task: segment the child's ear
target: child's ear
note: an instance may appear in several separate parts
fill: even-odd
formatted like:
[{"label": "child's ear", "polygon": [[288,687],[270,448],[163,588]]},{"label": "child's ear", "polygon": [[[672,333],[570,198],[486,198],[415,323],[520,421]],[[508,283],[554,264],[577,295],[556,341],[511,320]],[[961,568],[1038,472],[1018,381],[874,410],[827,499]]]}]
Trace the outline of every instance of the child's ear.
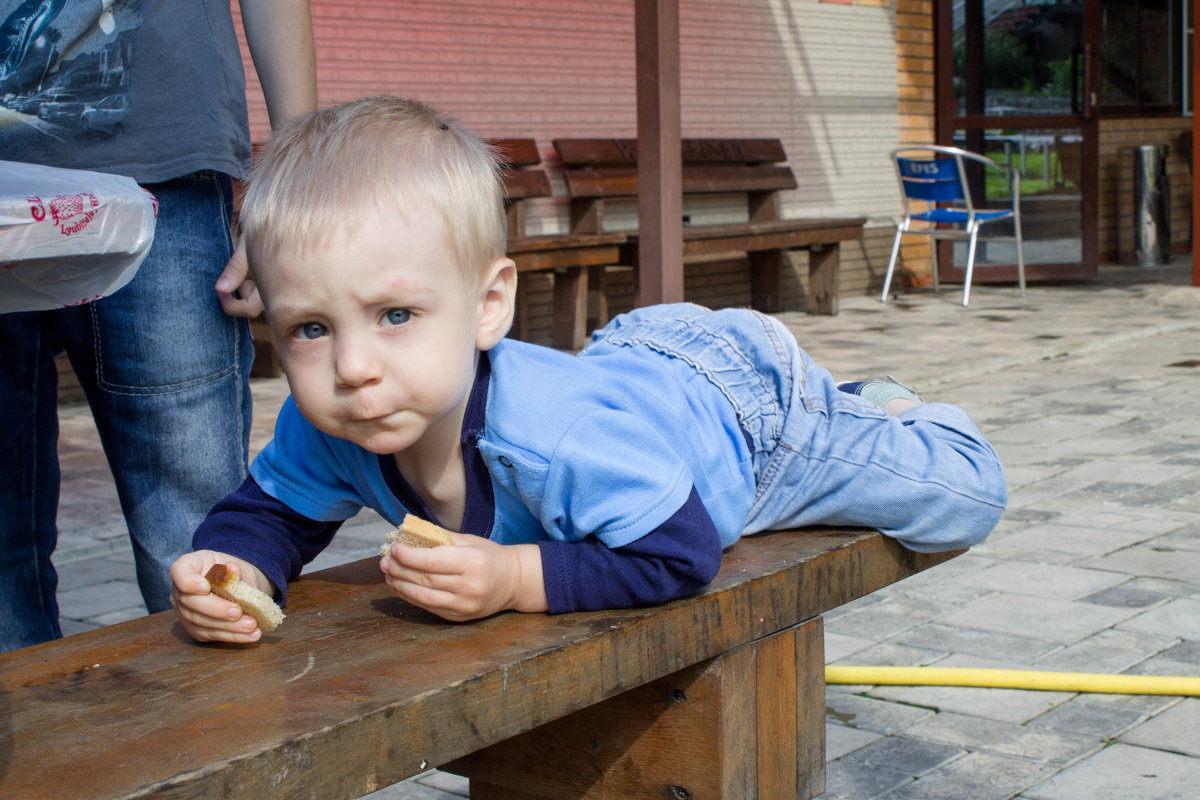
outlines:
[{"label": "child's ear", "polygon": [[478,350],[488,350],[497,344],[508,332],[512,325],[515,313],[515,296],[517,280],[516,264],[511,259],[503,258],[497,260],[490,265],[481,284],[481,311],[476,346]]}]

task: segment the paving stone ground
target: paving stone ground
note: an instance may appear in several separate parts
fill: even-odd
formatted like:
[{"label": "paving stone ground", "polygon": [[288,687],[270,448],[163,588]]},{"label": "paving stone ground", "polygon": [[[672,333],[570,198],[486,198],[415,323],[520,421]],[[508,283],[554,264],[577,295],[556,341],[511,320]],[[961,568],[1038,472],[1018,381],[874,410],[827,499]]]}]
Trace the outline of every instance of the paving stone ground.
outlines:
[{"label": "paving stone ground", "polygon": [[[1010,488],[1010,508],[991,538],[965,555],[826,616],[826,661],[860,665],[926,665],[1159,675],[1200,675],[1200,289],[1190,287],[1190,263],[1181,261],[1163,268],[1103,267],[1097,280],[1031,287],[1024,299],[1008,287],[975,286],[970,309],[960,308],[958,292],[915,291],[885,305],[872,298],[843,298],[837,317],[780,314],[805,347],[840,380],[894,374],[929,398],[960,404],[978,422],[1002,455]],[[1200,698],[921,686],[830,686],[827,695],[827,799],[1167,800],[1200,797]],[[86,406],[63,406],[61,448],[64,481],[58,553],[64,629],[76,632],[145,614],[132,577],[132,558],[112,485]],[[365,513],[345,527],[312,569],[371,555],[388,525]],[[467,795],[466,781],[434,770],[371,795],[374,800],[446,800]],[[282,380],[255,380],[254,449],[264,444],[287,387]]]}]

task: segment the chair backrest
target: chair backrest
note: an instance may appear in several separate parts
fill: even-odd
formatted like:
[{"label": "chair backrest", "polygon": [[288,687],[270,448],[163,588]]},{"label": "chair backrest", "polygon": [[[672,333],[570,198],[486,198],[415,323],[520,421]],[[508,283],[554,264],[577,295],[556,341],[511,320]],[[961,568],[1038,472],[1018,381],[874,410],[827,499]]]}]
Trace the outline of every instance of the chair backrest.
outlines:
[{"label": "chair backrest", "polygon": [[933,203],[959,201],[965,199],[963,176],[960,172],[960,162],[954,157],[909,158],[896,155],[896,163],[903,192],[909,198]]},{"label": "chair backrest", "polygon": [[[980,154],[954,147],[935,145],[911,145],[893,150],[891,155],[895,164],[906,216],[911,213],[910,201],[922,201],[931,206],[949,202],[973,216],[976,212],[971,192],[966,164],[972,162],[992,170],[1001,169],[994,161]],[[1006,167],[1014,184],[1014,204],[1019,203],[1019,174],[1010,167]]]}]

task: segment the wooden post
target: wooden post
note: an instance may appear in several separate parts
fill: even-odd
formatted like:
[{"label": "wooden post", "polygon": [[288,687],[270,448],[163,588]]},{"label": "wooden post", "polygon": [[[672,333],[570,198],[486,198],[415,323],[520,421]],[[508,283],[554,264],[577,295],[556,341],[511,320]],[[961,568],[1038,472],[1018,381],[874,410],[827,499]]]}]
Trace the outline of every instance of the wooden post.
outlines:
[{"label": "wooden post", "polygon": [[[1192,163],[1192,199],[1193,203],[1192,226],[1192,286],[1200,286],[1200,256],[1197,252],[1196,241],[1197,232],[1200,228],[1200,181],[1196,177],[1196,157],[1194,151],[1191,155]],[[1192,92],[1193,148],[1195,148],[1195,142],[1200,141],[1200,117],[1196,112],[1200,105],[1200,60],[1196,52],[1195,34],[1193,32],[1192,43],[1192,63],[1191,88]],[[1195,30],[1196,20],[1200,18],[1200,0],[1193,0],[1192,26]]]},{"label": "wooden post", "polygon": [[683,301],[682,203],[682,174],[678,0],[636,0],[635,8],[637,84],[639,264],[638,304]]}]

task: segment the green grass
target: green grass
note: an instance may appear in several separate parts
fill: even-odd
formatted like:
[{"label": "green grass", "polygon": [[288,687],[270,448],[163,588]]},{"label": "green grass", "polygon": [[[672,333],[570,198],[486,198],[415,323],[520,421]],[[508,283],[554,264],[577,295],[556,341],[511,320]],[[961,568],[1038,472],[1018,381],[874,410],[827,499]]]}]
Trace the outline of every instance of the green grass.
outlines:
[{"label": "green grass", "polygon": [[[1067,187],[1073,188],[1074,184],[1070,182],[1062,183],[1060,167],[1057,154],[1051,151],[1048,156],[1041,151],[1030,150],[1026,154],[1026,164],[1025,171],[1020,180],[1021,194],[1025,196],[1060,191]],[[986,197],[990,199],[1008,198],[1011,192],[1007,186],[1007,173],[1002,170],[988,170],[985,179]],[[994,148],[984,154],[998,164],[1004,164],[1004,148]],[[1046,181],[1043,176],[1044,159],[1050,158],[1049,171],[1050,180]],[[1013,167],[1019,167],[1019,156],[1014,149],[1012,156]]]}]

